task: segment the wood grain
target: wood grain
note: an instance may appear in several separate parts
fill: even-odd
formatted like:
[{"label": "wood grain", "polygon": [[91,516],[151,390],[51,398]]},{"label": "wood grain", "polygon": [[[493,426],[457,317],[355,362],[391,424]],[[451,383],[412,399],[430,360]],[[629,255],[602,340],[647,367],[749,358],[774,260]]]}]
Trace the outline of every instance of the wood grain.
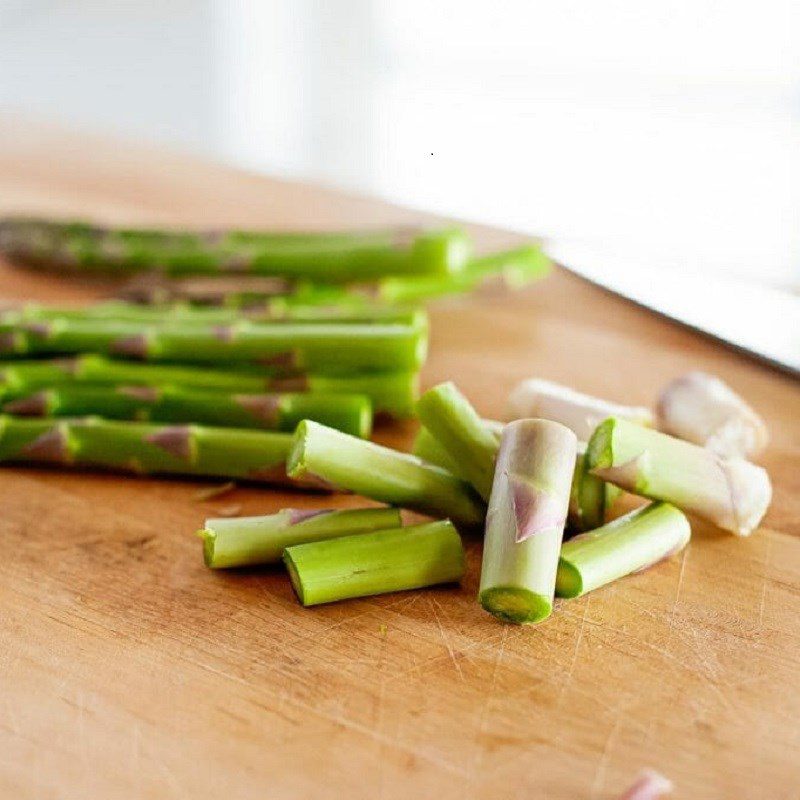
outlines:
[{"label": "wood grain", "polygon": [[[500,416],[506,391],[521,377],[540,375],[626,403],[651,403],[661,384],[690,367],[710,370],[733,384],[766,416],[774,440],[764,460],[775,484],[775,501],[762,530],[742,541],[697,522],[692,543],[681,557],[576,601],[561,603],[550,622],[535,628],[504,627],[475,606],[480,544],[470,540],[468,577],[463,587],[384,596],[303,611],[280,570],[216,574],[204,569],[194,531],[215,507],[241,503],[244,513],[270,512],[286,505],[326,505],[324,498],[245,488],[208,503],[195,499],[198,483],[7,468],[0,473],[0,670],[0,796],[11,798],[410,798],[613,798],[643,765],[658,768],[675,781],[677,798],[800,798],[800,392],[791,380],[560,272],[520,294],[472,298],[439,304],[432,313],[433,343],[424,383],[454,378],[485,415]],[[321,228],[425,220],[425,216],[375,201],[256,177],[187,157],[6,120],[0,126],[0,210],[90,215],[110,221]],[[0,272],[2,297],[77,302],[99,293],[94,289],[5,267]],[[482,248],[513,244],[519,238],[505,232],[474,228]],[[380,432],[383,439],[406,445],[414,428],[411,424]],[[355,498],[336,497],[335,506],[356,505]]]}]

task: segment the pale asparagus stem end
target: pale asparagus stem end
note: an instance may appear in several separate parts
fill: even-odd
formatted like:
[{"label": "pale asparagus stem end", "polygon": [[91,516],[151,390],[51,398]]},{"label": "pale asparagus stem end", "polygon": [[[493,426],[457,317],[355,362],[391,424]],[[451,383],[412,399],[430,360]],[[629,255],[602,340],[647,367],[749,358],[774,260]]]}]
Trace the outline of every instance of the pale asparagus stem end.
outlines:
[{"label": "pale asparagus stem end", "polygon": [[646,408],[621,405],[585,394],[566,386],[540,379],[528,379],[517,385],[508,396],[507,417],[511,419],[532,418],[542,418],[561,423],[572,430],[582,442],[588,440],[596,426],[603,420],[613,415],[647,426],[653,425],[653,414]]},{"label": "pale asparagus stem end", "polygon": [[634,783],[621,796],[619,800],[658,800],[668,794],[672,793],[674,789],[673,783],[663,775],[651,769],[644,769],[640,773]]},{"label": "pale asparagus stem end", "polygon": [[659,396],[657,407],[659,428],[667,433],[705,447],[723,457],[757,457],[766,447],[769,437],[765,423],[749,405],[719,378],[702,372],[696,371],[677,378],[665,387]]}]

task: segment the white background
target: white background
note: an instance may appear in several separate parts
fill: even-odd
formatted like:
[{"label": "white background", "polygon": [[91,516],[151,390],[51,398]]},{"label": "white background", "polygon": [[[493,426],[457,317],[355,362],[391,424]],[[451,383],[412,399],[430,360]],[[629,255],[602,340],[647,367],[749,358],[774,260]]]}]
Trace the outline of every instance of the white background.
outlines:
[{"label": "white background", "polygon": [[800,4],[786,0],[616,0],[507,0],[503,2],[392,0],[199,0],[79,2],[0,0],[0,108],[190,148],[252,169],[356,189],[431,210],[637,254],[642,264],[676,257],[695,270],[735,275],[797,290],[800,285],[800,60]]}]

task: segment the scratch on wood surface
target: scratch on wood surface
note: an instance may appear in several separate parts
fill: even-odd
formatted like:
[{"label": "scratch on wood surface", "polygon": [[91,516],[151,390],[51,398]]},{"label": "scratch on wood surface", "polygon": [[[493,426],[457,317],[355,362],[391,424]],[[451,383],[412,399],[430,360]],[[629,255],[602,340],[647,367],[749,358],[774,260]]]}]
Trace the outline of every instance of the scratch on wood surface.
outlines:
[{"label": "scratch on wood surface", "polygon": [[684,548],[682,557],[675,597],[671,612],[669,626],[670,633],[672,632],[677,608],[683,583],[686,565],[690,548]]},{"label": "scratch on wood surface", "polygon": [[591,786],[591,792],[590,796],[591,800],[595,800],[603,786],[605,779],[605,775],[610,757],[612,748],[615,742],[620,728],[623,711],[620,707],[613,725],[606,737]]},{"label": "scratch on wood surface", "polygon": [[769,579],[769,571],[771,551],[772,541],[772,537],[767,538],[764,568],[764,574],[762,577],[762,588],[759,608],[758,623],[759,628],[763,628],[763,620],[767,587]]},{"label": "scratch on wood surface", "polygon": [[583,612],[580,620],[578,632],[569,667],[565,675],[560,688],[556,707],[558,708],[562,703],[566,688],[570,685],[574,669],[576,665],[580,646],[583,638],[588,612],[592,597],[592,594],[586,596]]},{"label": "scratch on wood surface", "polygon": [[441,608],[435,598],[431,594],[430,599],[430,606],[443,643],[447,651],[457,673],[461,681],[465,681],[464,675],[448,637],[445,632],[438,613],[437,612],[437,607]]}]

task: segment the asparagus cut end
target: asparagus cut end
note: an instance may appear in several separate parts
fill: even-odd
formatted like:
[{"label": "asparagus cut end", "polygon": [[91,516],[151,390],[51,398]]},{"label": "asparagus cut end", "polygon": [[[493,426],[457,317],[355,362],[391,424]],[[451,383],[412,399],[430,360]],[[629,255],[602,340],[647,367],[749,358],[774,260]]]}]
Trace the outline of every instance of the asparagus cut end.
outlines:
[{"label": "asparagus cut end", "polygon": [[493,587],[480,593],[479,602],[485,610],[503,621],[518,624],[534,624],[542,621],[548,617],[552,610],[552,603],[548,598],[523,588],[515,587]]},{"label": "asparagus cut end", "polygon": [[293,589],[299,600],[303,606],[307,606],[307,601],[302,581],[299,574],[292,555],[288,549],[284,551],[283,560],[287,569]]},{"label": "asparagus cut end", "polygon": [[556,595],[563,598],[575,598],[583,594],[583,582],[579,571],[570,563],[562,558],[560,558],[556,578]]},{"label": "asparagus cut end", "polygon": [[308,424],[307,420],[302,420],[298,424],[295,430],[293,442],[286,463],[286,475],[292,478],[301,477],[305,475],[306,466],[305,463],[305,447],[308,428]]},{"label": "asparagus cut end", "polygon": [[196,535],[202,539],[203,543],[203,558],[206,567],[215,568],[214,559],[214,554],[217,535],[215,531],[206,528],[196,531]]}]

